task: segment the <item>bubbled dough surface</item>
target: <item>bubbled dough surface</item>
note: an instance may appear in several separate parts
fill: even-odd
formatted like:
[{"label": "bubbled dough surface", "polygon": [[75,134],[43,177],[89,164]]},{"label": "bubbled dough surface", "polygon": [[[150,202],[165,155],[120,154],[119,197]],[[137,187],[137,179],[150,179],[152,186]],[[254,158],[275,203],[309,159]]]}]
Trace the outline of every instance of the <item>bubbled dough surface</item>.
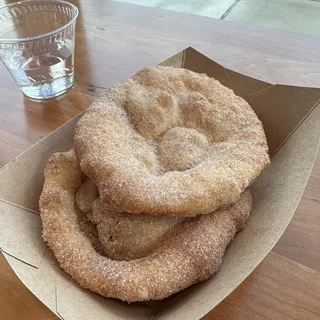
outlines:
[{"label": "bubbled dough surface", "polygon": [[247,186],[254,180],[269,162],[268,149],[262,125],[248,103],[214,79],[187,70],[167,67],[155,67],[144,69],[128,80],[110,89],[93,104],[77,124],[74,139],[76,152],[82,169],[97,185],[102,199],[125,212],[133,213],[174,214],[189,216],[211,212],[223,205],[234,203]]}]

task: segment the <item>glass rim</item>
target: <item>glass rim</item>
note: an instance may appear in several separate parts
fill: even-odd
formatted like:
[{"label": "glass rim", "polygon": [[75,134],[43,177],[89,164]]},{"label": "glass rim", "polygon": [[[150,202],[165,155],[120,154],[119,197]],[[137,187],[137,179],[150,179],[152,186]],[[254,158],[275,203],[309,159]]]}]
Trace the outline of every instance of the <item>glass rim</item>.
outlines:
[{"label": "glass rim", "polygon": [[58,28],[46,33],[35,36],[30,37],[18,38],[0,38],[0,43],[10,43],[25,42],[42,39],[60,32],[67,28],[75,22],[79,14],[79,10],[77,6],[70,2],[62,0],[25,0],[17,2],[16,2],[9,4],[1,6],[0,5],[0,10],[6,8],[8,8],[16,6],[20,4],[29,2],[50,3],[48,2],[54,3],[52,2],[69,5],[74,11],[75,13],[74,17],[67,23],[61,27]]}]

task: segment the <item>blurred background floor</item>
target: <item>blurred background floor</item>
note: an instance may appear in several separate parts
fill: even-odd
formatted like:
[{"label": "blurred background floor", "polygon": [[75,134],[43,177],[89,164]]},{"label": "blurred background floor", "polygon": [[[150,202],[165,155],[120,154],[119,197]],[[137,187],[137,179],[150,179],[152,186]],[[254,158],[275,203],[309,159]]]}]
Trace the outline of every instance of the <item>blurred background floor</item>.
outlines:
[{"label": "blurred background floor", "polygon": [[320,0],[115,0],[117,1],[153,7],[157,7],[165,9],[221,19],[240,21],[277,29],[292,31],[314,35],[320,35]]}]

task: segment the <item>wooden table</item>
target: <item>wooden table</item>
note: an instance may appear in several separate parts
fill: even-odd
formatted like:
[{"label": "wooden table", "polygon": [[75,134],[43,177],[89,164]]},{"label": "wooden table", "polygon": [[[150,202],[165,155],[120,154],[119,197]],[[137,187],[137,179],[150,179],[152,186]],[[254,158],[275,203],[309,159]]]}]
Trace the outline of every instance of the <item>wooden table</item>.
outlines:
[{"label": "wooden table", "polygon": [[[77,22],[75,87],[65,95],[54,100],[40,102],[32,101],[24,96],[4,67],[0,65],[0,166],[5,164],[34,143],[88,107],[91,102],[101,91],[128,77],[145,65],[155,65],[185,48],[191,46],[227,67],[260,79],[272,82],[320,87],[320,39],[292,33],[265,29],[250,25],[195,16],[103,0],[78,0],[73,2],[77,4],[81,13]],[[277,244],[255,271],[226,299],[203,319],[239,320],[244,319],[313,319],[320,319],[320,156],[318,156],[313,172],[302,200],[291,223]],[[29,293],[15,277],[2,256],[0,256],[0,319],[56,319],[42,304]]]}]

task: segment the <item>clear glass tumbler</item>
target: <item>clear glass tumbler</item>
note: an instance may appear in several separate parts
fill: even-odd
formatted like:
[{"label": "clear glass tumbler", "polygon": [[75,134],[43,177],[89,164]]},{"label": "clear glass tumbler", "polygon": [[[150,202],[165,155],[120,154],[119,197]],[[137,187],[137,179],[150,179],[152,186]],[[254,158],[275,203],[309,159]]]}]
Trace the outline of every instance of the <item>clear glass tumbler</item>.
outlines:
[{"label": "clear glass tumbler", "polygon": [[75,25],[78,14],[78,10],[76,6],[68,2],[57,0],[24,0],[24,1],[13,3],[6,6],[0,7],[0,57],[3,62],[22,90],[28,97],[39,99],[46,99],[55,97],[65,92],[73,85],[74,73],[74,56],[75,34]]}]

